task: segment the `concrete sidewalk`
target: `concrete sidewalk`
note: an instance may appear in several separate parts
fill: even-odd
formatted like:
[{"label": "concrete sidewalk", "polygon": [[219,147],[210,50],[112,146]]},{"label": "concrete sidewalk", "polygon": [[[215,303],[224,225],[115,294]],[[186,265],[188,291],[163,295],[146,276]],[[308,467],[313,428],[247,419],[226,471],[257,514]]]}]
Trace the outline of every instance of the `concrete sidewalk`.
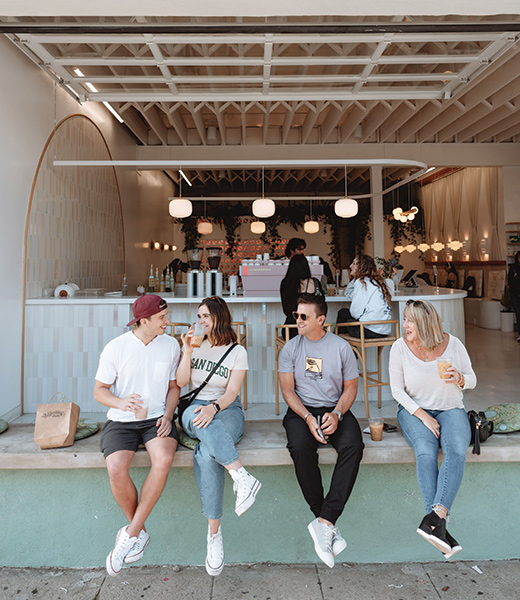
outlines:
[{"label": "concrete sidewalk", "polygon": [[196,566],[128,567],[116,578],[111,578],[102,569],[44,569],[0,568],[0,599],[5,600],[157,600],[161,599],[176,600],[405,600],[448,598],[459,600],[484,599],[517,600],[520,594],[520,560],[479,562],[477,566],[481,573],[474,569],[475,562],[402,563],[398,564],[337,564],[333,570],[321,565],[285,565],[263,564],[226,566],[222,574],[215,578],[208,576],[203,567]]}]

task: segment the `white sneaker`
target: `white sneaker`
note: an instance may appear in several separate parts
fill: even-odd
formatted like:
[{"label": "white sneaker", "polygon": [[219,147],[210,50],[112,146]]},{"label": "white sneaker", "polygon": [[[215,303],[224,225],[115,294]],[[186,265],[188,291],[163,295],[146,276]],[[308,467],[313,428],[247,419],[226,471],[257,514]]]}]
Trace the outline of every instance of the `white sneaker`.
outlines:
[{"label": "white sneaker", "polygon": [[125,556],[129,553],[138,538],[136,537],[130,537],[127,532],[127,527],[122,527],[117,534],[115,546],[106,559],[106,568],[109,575],[113,577],[117,576],[121,572],[123,565]]},{"label": "white sneaker", "polygon": [[217,533],[211,534],[208,527],[207,544],[207,555],[205,564],[207,573],[212,576],[218,576],[222,572],[224,565],[223,537],[222,536],[221,527],[219,526]]},{"label": "white sneaker", "polygon": [[334,526],[319,522],[317,518],[308,525],[308,529],[313,539],[315,550],[320,559],[328,566],[331,568],[334,566],[334,555],[332,546],[334,535]]},{"label": "white sneaker", "polygon": [[148,533],[143,529],[139,534],[136,541],[128,554],[124,557],[124,562],[128,564],[133,563],[139,561],[143,557],[145,548],[146,548],[150,541],[150,537]]},{"label": "white sneaker", "polygon": [[333,526],[333,534],[332,551],[335,558],[339,554],[346,548],[347,544],[346,540],[342,537],[338,527]]},{"label": "white sneaker", "polygon": [[230,473],[234,481],[233,490],[236,495],[235,512],[239,516],[249,509],[255,501],[256,495],[260,489],[262,484],[242,467],[237,470],[230,470]]}]

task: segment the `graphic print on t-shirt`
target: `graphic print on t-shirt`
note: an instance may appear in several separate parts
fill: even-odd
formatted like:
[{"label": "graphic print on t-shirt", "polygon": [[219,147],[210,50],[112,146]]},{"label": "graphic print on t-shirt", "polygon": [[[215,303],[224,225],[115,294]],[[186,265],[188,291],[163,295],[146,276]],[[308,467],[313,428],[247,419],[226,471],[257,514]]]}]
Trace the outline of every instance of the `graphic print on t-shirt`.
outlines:
[{"label": "graphic print on t-shirt", "polygon": [[315,380],[322,379],[323,376],[322,371],[322,367],[323,359],[319,358],[305,357],[305,377],[311,378]]}]

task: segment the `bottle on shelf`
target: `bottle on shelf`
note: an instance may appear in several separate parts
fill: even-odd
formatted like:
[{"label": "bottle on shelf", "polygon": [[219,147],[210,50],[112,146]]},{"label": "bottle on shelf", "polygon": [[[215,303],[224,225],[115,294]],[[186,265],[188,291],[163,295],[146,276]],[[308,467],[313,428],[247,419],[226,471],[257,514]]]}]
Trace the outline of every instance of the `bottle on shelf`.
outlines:
[{"label": "bottle on shelf", "polygon": [[165,292],[169,293],[170,291],[171,293],[171,282],[170,269],[168,268],[166,269],[165,286]]},{"label": "bottle on shelf", "polygon": [[158,292],[160,288],[160,282],[158,270],[158,268],[157,266],[155,270],[155,274],[154,287],[156,292]]},{"label": "bottle on shelf", "polygon": [[155,280],[153,272],[153,263],[150,267],[150,272],[148,280],[148,293],[154,293],[155,289]]},{"label": "bottle on shelf", "polygon": [[122,296],[127,296],[128,294],[128,286],[127,282],[126,273],[124,273],[124,275],[121,289],[122,293]]},{"label": "bottle on shelf", "polygon": [[164,292],[166,291],[165,286],[165,280],[164,275],[161,271],[160,280],[159,290],[160,292]]}]

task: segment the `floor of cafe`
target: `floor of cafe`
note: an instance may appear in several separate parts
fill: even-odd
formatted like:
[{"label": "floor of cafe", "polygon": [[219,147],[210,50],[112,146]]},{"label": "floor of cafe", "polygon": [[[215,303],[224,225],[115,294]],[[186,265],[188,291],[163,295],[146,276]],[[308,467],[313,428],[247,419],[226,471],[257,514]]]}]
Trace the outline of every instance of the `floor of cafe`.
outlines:
[{"label": "floor of cafe", "polygon": [[[466,344],[477,378],[477,388],[465,392],[465,405],[467,409],[482,410],[492,405],[510,402],[517,402],[520,388],[520,344],[516,341],[518,334],[480,328],[472,325],[466,325]],[[282,419],[285,412],[285,405],[280,393],[280,415],[275,415],[274,403],[250,404],[245,412],[246,420],[265,420]],[[380,416],[387,418],[396,417],[396,403],[391,399],[383,401],[381,410],[377,408],[376,389],[369,390],[370,406],[371,416]],[[359,397],[352,409],[355,416],[361,418],[365,416],[364,403]],[[101,411],[94,413],[82,413],[81,417],[100,422],[105,421],[105,413]],[[23,415],[13,422],[17,423],[33,423],[35,418],[34,412]],[[360,379],[360,389],[363,384]]]}]

